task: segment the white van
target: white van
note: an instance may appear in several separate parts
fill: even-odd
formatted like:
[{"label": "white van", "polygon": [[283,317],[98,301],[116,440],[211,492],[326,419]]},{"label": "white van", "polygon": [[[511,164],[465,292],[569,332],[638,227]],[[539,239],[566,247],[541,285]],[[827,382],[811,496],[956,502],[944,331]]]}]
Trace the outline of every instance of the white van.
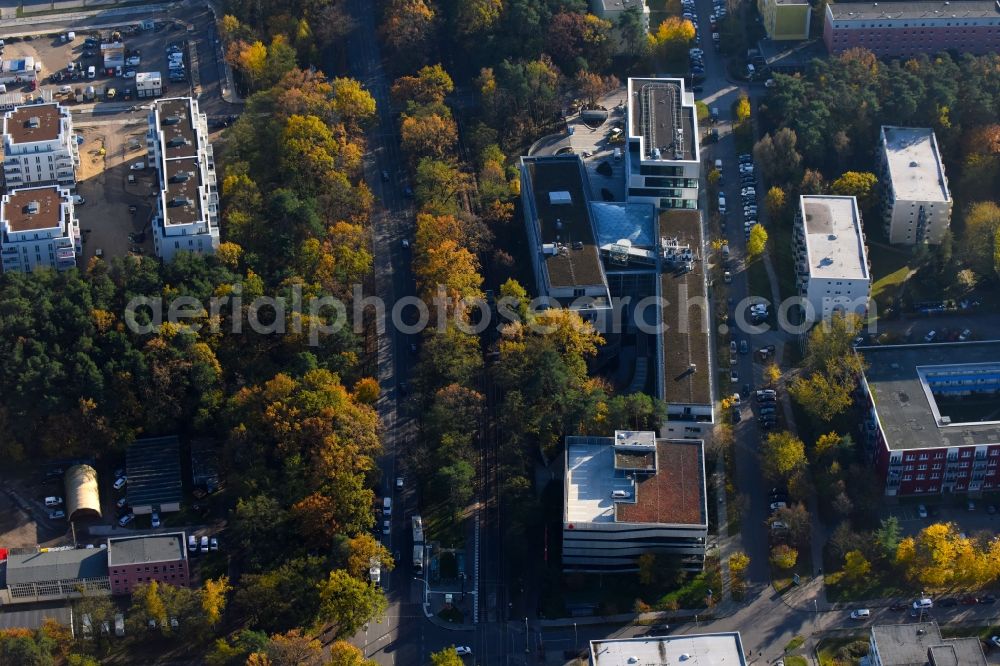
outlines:
[{"label": "white van", "polygon": [[88,79],[92,79],[96,78],[96,69],[94,65],[90,65],[88,68],[87,73],[87,77]]},{"label": "white van", "polygon": [[614,499],[626,499],[630,497],[630,493],[625,490],[613,490],[610,496]]},{"label": "white van", "polygon": [[390,516],[392,507],[392,499],[389,497],[385,497],[383,501],[383,514],[386,516]]}]

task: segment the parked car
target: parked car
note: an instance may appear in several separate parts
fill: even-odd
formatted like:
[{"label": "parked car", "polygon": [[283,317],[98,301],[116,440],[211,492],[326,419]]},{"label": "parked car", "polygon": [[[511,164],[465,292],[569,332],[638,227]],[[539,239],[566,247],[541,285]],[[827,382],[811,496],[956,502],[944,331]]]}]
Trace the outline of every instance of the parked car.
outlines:
[{"label": "parked car", "polygon": [[216,537],[211,537],[209,542],[210,544],[210,550],[213,551],[218,551],[219,547],[218,541]]},{"label": "parked car", "polygon": [[192,534],[188,534],[188,555],[196,555],[198,551],[198,538]]},{"label": "parked car", "polygon": [[130,523],[134,518],[134,513],[128,513],[120,518],[118,522],[119,526],[124,527]]},{"label": "parked car", "polygon": [[465,646],[456,646],[455,649],[456,653],[460,656],[468,656],[472,655],[472,648]]},{"label": "parked car", "polygon": [[914,609],[926,609],[933,608],[934,604],[933,599],[925,597],[915,600],[912,605]]},{"label": "parked car", "polygon": [[49,496],[44,499],[45,506],[50,507],[54,507],[63,505],[63,498],[56,496]]},{"label": "parked car", "polygon": [[209,544],[209,536],[202,536],[200,540],[200,549],[202,553],[208,552],[210,547]]},{"label": "parked car", "polygon": [[116,507],[119,509],[124,509],[127,505],[127,498],[123,496],[123,497],[119,498],[116,503]]},{"label": "parked car", "polygon": [[52,520],[56,520],[65,519],[66,515],[63,510],[54,510],[49,512],[49,518]]},{"label": "parked car", "polygon": [[1000,648],[1000,636],[992,636],[990,640],[990,643],[995,647],[996,647]]},{"label": "parked car", "polygon": [[929,343],[933,342],[937,335],[937,330],[931,330],[925,335],[924,340],[925,343]]},{"label": "parked car", "polygon": [[959,341],[967,341],[971,339],[972,333],[971,329],[966,328],[962,331],[958,338]]},{"label": "parked car", "polygon": [[858,609],[851,612],[850,615],[851,619],[860,620],[865,620],[870,618],[870,609]]},{"label": "parked car", "polygon": [[114,490],[120,490],[126,486],[127,482],[127,476],[124,476],[117,478],[113,485]]},{"label": "parked car", "polygon": [[130,170],[141,170],[145,169],[145,162],[141,161],[133,163],[130,166]]},{"label": "parked car", "polygon": [[922,504],[918,505],[918,516],[921,518],[927,518],[928,514],[926,506]]},{"label": "parked car", "polygon": [[161,524],[159,516],[157,512],[152,512],[151,517],[151,525],[153,529],[159,528]]}]

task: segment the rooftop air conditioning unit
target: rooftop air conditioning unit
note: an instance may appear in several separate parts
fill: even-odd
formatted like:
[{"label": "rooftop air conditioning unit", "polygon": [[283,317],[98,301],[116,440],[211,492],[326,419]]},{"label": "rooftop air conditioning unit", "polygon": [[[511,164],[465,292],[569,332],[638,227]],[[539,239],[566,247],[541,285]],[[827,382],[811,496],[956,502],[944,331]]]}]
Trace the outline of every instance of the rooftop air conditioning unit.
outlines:
[{"label": "rooftop air conditioning unit", "polygon": [[28,118],[28,126],[31,128],[38,128],[40,125],[40,118],[37,116],[33,116]]},{"label": "rooftop air conditioning unit", "polygon": [[40,203],[36,201],[32,201],[27,204],[27,214],[37,214],[40,209]]}]

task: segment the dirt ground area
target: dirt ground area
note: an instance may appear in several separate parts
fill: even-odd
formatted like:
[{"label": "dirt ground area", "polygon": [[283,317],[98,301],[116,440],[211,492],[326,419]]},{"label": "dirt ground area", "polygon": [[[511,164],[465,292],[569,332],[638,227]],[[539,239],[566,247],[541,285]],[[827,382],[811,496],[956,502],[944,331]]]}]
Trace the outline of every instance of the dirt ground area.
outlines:
[{"label": "dirt ground area", "polygon": [[4,493],[0,492],[0,546],[5,548],[30,547],[37,545],[50,546],[57,545],[65,540],[65,532],[56,532],[35,521],[31,515],[15,504],[11,497]]},{"label": "dirt ground area", "polygon": [[[110,124],[95,126],[81,125],[76,131],[84,138],[80,148],[81,165],[78,175],[77,192],[87,201],[75,208],[83,232],[84,244],[83,266],[100,249],[105,258],[125,255],[139,247],[147,256],[153,249],[150,226],[156,193],[156,171],[145,164],[147,158],[145,138],[146,122],[143,116],[134,118],[127,124]],[[140,243],[129,239],[129,233],[146,235]],[[142,162],[146,168],[133,170],[130,166]],[[134,184],[129,182],[130,175],[134,177]]]}]

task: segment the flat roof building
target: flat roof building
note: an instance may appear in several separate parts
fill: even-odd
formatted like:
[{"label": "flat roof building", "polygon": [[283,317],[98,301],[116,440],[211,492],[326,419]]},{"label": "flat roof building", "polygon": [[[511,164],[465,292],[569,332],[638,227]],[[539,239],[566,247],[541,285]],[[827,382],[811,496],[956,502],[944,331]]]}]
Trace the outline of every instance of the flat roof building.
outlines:
[{"label": "flat roof building", "polygon": [[135,514],[148,514],[154,511],[165,512],[179,511],[182,492],[179,439],[175,436],[168,436],[137,440],[128,447],[126,454],[126,471],[128,480],[126,488],[127,501]]},{"label": "flat roof building", "polygon": [[794,228],[795,256],[800,294],[811,304],[813,320],[827,319],[836,312],[859,313],[867,312],[871,281],[861,217],[855,196],[803,195],[800,200]]},{"label": "flat roof building", "polygon": [[80,159],[70,110],[56,103],[20,105],[4,115],[3,126],[3,166],[5,183],[9,189],[54,184],[70,187],[75,185],[76,168],[80,166]]},{"label": "flat roof building", "polygon": [[596,640],[590,642],[590,666],[621,666],[634,663],[638,666],[672,666],[689,663],[693,666],[746,666],[747,662],[739,632],[723,632],[708,634],[673,635],[666,636]]},{"label": "flat roof building", "polygon": [[810,25],[812,10],[809,0],[757,0],[757,5],[767,36],[774,41],[799,40],[805,40],[809,38]]},{"label": "flat roof building", "polygon": [[564,488],[563,565],[566,570],[593,571],[629,571],[637,569],[637,558],[648,551],[676,555],[686,569],[700,570],[703,566],[707,525],[707,511],[702,441],[657,439],[654,432],[616,431],[614,437],[594,437],[572,436],[566,439],[566,479]]},{"label": "flat roof building", "polygon": [[185,586],[189,584],[189,570],[185,534],[181,532],[108,539],[107,554],[108,573],[111,580],[111,589],[113,594],[130,594],[135,585],[147,583],[153,580],[177,586]]},{"label": "flat roof building", "polygon": [[714,405],[712,387],[713,372],[709,338],[709,310],[703,251],[704,244],[700,213],[696,211],[662,211],[659,218],[659,239],[660,273],[657,295],[660,299],[658,349],[660,376],[658,396],[667,403],[666,435],[671,437],[700,439],[709,431],[714,420]]},{"label": "flat roof building", "polygon": [[940,244],[950,225],[952,202],[936,138],[932,129],[883,126],[880,133],[881,174],[883,183],[883,207],[887,236],[892,244]]},{"label": "flat roof building", "polygon": [[994,491],[1000,486],[1000,341],[862,347],[857,349],[868,365],[861,378],[866,412],[864,422],[865,442],[877,471],[884,480],[886,496],[895,496]]},{"label": "flat roof building", "polygon": [[936,622],[931,621],[907,624],[883,625],[872,626],[870,633],[868,662],[870,666],[985,666],[987,662],[979,639],[973,637],[944,639]]},{"label": "flat roof building", "polygon": [[171,261],[179,251],[213,254],[219,245],[219,207],[213,149],[208,140],[207,117],[199,111],[197,100],[188,97],[159,99],[155,102],[148,119],[147,144],[150,164],[158,170],[159,192],[156,217],[153,222],[154,250],[165,261]]},{"label": "flat roof building", "polygon": [[72,547],[52,548],[10,549],[6,562],[1,565],[0,598],[1,604],[27,603],[81,597],[78,588],[90,593],[107,593],[110,589],[107,574],[107,554],[105,549],[79,549]]},{"label": "flat roof building", "polygon": [[73,200],[70,190],[57,186],[46,186],[14,189],[0,199],[0,255],[3,271],[31,272],[41,268],[63,270],[76,267],[76,259],[82,252],[82,244],[79,222],[75,216]]},{"label": "flat roof building", "polygon": [[952,49],[964,53],[980,54],[1000,52],[1000,5],[994,0],[937,0],[933,1],[869,2],[828,3],[825,10],[824,41],[830,53],[838,54],[851,48],[864,47],[879,57],[915,56],[922,53],[933,54]]},{"label": "flat roof building", "polygon": [[585,318],[592,319],[611,306],[605,272],[598,252],[584,167],[578,156],[521,157],[521,196],[538,294],[556,300],[560,306],[576,310]]},{"label": "flat roof building", "polygon": [[617,25],[617,23],[625,12],[634,8],[640,11],[645,29],[649,30],[650,9],[646,0],[590,0],[590,5],[592,13]]},{"label": "flat roof building", "polygon": [[701,168],[697,116],[693,92],[686,91],[684,80],[679,78],[629,78],[627,86],[627,145],[626,168],[627,201],[631,203],[649,203],[660,209],[697,209],[700,172]]}]

